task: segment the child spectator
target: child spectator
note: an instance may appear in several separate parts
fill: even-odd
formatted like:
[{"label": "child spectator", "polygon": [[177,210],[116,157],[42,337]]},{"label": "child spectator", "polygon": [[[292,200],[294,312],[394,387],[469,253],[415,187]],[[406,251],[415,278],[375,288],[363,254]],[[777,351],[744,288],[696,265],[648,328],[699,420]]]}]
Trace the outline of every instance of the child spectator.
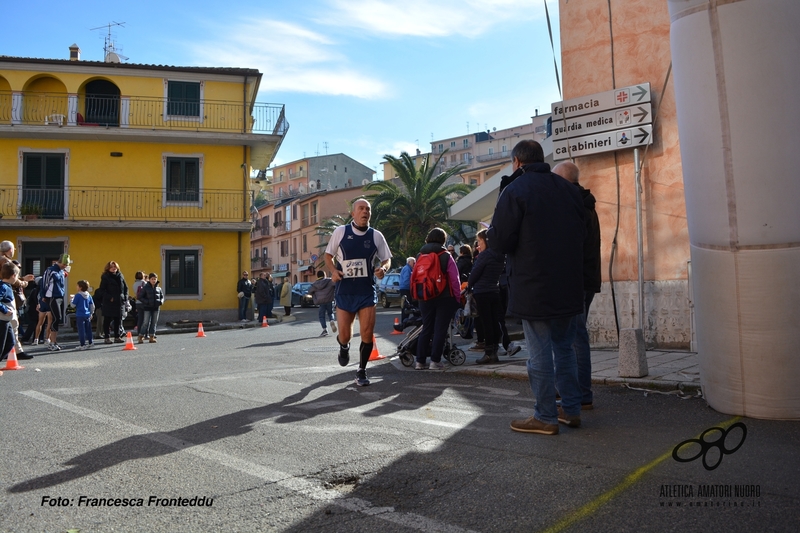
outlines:
[{"label": "child spectator", "polygon": [[164,296],[162,290],[159,286],[157,274],[149,273],[149,282],[142,287],[140,298],[143,305],[144,317],[142,327],[139,331],[138,340],[139,345],[143,343],[145,336],[149,337],[149,343],[156,343],[157,341],[155,333],[159,315],[160,307],[164,301]]},{"label": "child spectator", "polygon": [[90,288],[87,280],[81,280],[77,282],[78,293],[73,296],[72,305],[75,307],[76,323],[80,343],[79,350],[85,350],[94,346],[91,323],[91,317],[95,310],[95,305],[92,297],[89,293]]}]

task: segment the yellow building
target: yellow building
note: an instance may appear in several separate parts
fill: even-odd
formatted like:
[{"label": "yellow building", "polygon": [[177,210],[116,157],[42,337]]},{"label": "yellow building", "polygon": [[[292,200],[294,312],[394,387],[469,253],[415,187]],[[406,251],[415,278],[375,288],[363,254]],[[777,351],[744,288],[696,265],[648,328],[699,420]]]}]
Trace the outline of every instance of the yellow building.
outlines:
[{"label": "yellow building", "polygon": [[282,105],[255,103],[262,74],[255,69],[184,67],[81,61],[78,47],[73,45],[70,60],[0,57],[0,238],[14,242],[24,273],[40,274],[60,253],[69,252],[74,262],[67,287],[74,294],[76,280],[86,279],[96,288],[106,262],[118,261],[130,287],[138,270],[158,273],[166,297],[161,320],[188,319],[235,320],[237,304],[235,287],[242,271],[250,269],[251,169],[266,169],[274,157],[288,128]]}]

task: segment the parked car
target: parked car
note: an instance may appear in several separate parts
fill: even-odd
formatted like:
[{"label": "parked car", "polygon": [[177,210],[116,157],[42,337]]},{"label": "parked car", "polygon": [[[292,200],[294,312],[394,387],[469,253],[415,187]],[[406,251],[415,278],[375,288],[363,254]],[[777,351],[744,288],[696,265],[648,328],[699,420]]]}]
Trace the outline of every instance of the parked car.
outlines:
[{"label": "parked car", "polygon": [[313,283],[309,282],[298,282],[292,288],[292,306],[298,305],[302,307],[314,307],[313,297],[307,293]]},{"label": "parked car", "polygon": [[385,274],[378,285],[377,290],[378,302],[385,308],[389,308],[392,303],[401,304],[402,300],[402,296],[399,291],[400,279],[400,274],[395,272]]}]

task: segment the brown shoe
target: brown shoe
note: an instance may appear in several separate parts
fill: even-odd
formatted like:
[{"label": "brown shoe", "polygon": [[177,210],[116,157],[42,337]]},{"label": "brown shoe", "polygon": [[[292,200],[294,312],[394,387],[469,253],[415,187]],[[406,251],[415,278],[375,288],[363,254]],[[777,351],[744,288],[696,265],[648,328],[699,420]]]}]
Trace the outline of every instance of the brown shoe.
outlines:
[{"label": "brown shoe", "polygon": [[109,338],[105,338],[104,340],[104,344],[111,344],[114,342]]},{"label": "brown shoe", "polygon": [[559,427],[555,424],[548,424],[538,420],[533,417],[529,417],[528,419],[522,420],[513,420],[510,425],[511,429],[518,432],[543,434],[544,435],[557,435],[559,432]]},{"label": "brown shoe", "polygon": [[120,337],[116,337],[113,342],[116,343],[125,343],[125,340]]},{"label": "brown shoe", "polygon": [[589,403],[585,403],[581,404],[581,410],[593,410],[593,403],[591,402]]},{"label": "brown shoe", "polygon": [[157,343],[157,341],[155,337],[151,337],[149,340],[149,343]]},{"label": "brown shoe", "polygon": [[558,405],[558,421],[572,428],[578,428],[581,424],[581,420],[579,415],[576,416],[568,415],[564,412],[562,407]]},{"label": "brown shoe", "polygon": [[138,337],[138,344],[143,344],[144,340],[144,336],[140,335]]}]

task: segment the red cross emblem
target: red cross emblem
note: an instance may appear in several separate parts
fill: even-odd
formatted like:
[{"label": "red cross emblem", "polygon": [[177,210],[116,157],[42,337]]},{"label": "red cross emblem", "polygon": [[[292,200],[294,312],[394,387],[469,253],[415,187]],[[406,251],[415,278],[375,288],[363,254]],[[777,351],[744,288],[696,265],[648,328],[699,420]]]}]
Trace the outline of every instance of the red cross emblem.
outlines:
[{"label": "red cross emblem", "polygon": [[620,91],[619,93],[618,91],[616,98],[618,103],[621,104],[625,103],[628,99],[628,95],[627,91]]}]

